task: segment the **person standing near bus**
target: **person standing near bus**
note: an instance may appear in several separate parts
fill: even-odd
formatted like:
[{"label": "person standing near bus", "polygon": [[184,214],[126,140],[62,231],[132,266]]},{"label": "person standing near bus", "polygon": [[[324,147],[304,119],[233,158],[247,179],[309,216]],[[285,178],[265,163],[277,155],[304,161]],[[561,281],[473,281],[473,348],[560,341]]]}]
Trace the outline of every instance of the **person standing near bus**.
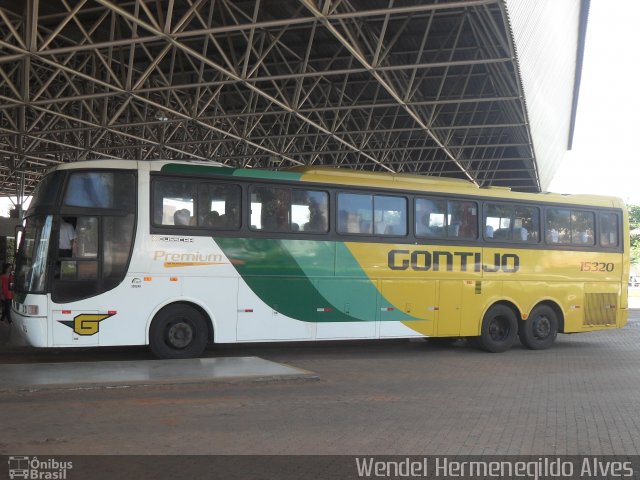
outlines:
[{"label": "person standing near bus", "polygon": [[11,284],[13,280],[11,275],[12,267],[12,263],[5,263],[3,266],[2,273],[0,276],[0,295],[2,306],[2,314],[0,320],[1,321],[6,319],[9,324],[11,324],[11,316],[10,316],[13,294],[11,290]]}]

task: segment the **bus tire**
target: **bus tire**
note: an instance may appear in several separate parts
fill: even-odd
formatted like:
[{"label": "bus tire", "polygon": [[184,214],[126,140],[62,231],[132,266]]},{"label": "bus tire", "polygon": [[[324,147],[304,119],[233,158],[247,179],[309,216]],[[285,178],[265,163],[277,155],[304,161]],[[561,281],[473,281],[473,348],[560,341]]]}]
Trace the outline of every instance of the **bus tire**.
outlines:
[{"label": "bus tire", "polygon": [[558,331],[558,318],[556,312],[549,305],[539,305],[533,309],[527,320],[521,322],[519,333],[519,337],[522,344],[526,347],[533,350],[546,349],[552,346],[556,339]]},{"label": "bus tire", "polygon": [[479,347],[486,351],[493,353],[500,353],[509,349],[512,345],[518,332],[518,324],[515,312],[508,306],[501,304],[496,304],[489,308],[483,319],[481,333],[477,340]]},{"label": "bus tire", "polygon": [[157,313],[151,324],[149,334],[149,345],[152,352],[156,357],[166,359],[194,358],[200,356],[204,351],[208,342],[208,329],[206,320],[202,313],[189,305],[175,304],[164,308]]}]

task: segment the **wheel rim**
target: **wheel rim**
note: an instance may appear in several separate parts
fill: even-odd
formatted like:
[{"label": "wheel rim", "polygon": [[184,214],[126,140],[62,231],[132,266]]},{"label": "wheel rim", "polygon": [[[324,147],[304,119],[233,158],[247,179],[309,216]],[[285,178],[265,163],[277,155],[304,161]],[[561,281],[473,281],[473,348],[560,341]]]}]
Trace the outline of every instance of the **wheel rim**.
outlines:
[{"label": "wheel rim", "polygon": [[184,321],[177,321],[168,326],[165,339],[168,345],[174,348],[182,349],[188,346],[191,342],[193,338],[193,329],[191,325]]},{"label": "wheel rim", "polygon": [[496,316],[490,321],[488,332],[491,339],[497,342],[503,341],[507,339],[509,335],[510,331],[510,324],[507,318],[502,316]]},{"label": "wheel rim", "polygon": [[542,315],[534,319],[533,324],[533,334],[535,338],[539,340],[543,340],[547,338],[550,334],[551,330],[551,322],[547,316]]}]

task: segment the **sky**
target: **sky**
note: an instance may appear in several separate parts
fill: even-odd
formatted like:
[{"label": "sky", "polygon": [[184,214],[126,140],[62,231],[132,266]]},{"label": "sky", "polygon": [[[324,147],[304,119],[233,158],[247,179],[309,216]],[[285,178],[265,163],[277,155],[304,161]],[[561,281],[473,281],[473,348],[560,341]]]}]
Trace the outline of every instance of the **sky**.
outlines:
[{"label": "sky", "polygon": [[[640,147],[637,143],[640,139],[640,66],[639,42],[636,26],[640,24],[640,0],[591,0],[573,145],[572,150],[566,153],[548,190],[560,193],[581,193],[613,195],[623,198],[628,204],[640,205]],[[11,204],[3,197],[0,201],[0,215],[8,215]]]},{"label": "sky", "polygon": [[640,0],[591,0],[573,146],[572,150],[567,152],[548,190],[560,193],[584,193],[620,196],[629,204],[640,205],[640,150],[637,145],[640,138],[640,91],[638,87],[640,70],[639,36],[635,27],[640,24]]}]

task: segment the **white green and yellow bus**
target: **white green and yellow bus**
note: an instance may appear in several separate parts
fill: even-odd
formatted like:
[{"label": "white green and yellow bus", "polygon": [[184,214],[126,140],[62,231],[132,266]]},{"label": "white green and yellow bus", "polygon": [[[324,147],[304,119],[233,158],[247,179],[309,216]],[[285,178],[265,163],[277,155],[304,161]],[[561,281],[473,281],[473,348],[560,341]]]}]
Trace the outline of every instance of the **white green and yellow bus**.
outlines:
[{"label": "white green and yellow bus", "polygon": [[501,188],[480,188],[463,180],[309,167],[283,171],[229,168],[219,164],[184,161],[118,161],[106,160],[60,165],[42,179],[29,206],[17,259],[13,319],[30,344],[37,347],[147,345],[161,358],[199,357],[209,343],[335,340],[423,337],[471,338],[488,352],[509,350],[516,337],[529,349],[549,348],[559,333],[585,332],[623,327],[627,320],[627,280],[629,276],[628,218],[622,200],[607,197],[520,193]]}]

